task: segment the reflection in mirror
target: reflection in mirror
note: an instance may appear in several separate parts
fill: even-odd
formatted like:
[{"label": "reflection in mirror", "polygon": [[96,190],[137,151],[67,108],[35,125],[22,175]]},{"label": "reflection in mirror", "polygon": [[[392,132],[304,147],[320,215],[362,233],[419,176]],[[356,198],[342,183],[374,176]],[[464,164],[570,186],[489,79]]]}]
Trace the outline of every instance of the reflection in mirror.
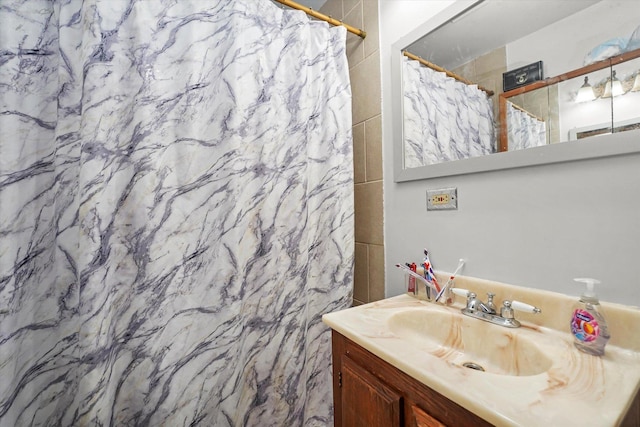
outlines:
[{"label": "reflection in mirror", "polygon": [[[640,128],[640,100],[633,88],[638,71],[638,63],[640,56],[640,48],[595,63],[570,72],[522,87],[500,95],[501,103],[501,124],[500,151],[510,151],[553,143],[579,140],[587,137],[631,130]],[[593,87],[589,82],[594,82]],[[541,132],[540,138],[536,137]]]},{"label": "reflection in mirror", "polygon": [[[518,150],[546,145],[548,142],[548,130],[551,126],[551,122],[549,118],[549,93],[548,88],[543,88],[521,95],[523,99],[519,102],[511,99],[506,102],[507,108],[506,115],[506,119],[508,134],[508,151]],[[530,98],[524,96],[531,94]]]},{"label": "reflection in mirror", "polygon": [[640,57],[618,64],[612,67],[612,70],[616,75],[620,82],[621,90],[620,95],[612,97],[612,102],[613,132],[619,132],[640,129]]},{"label": "reflection in mirror", "polygon": [[405,56],[402,63],[403,83],[403,103],[404,119],[403,123],[404,163],[406,168],[417,167],[447,161],[458,160],[488,154],[495,152],[495,134],[493,122],[493,107],[488,94],[477,86],[435,70],[423,61],[411,59]]},{"label": "reflection in mirror", "polygon": [[[558,142],[562,142],[581,139],[592,136],[611,133],[612,111],[611,96],[604,96],[604,87],[611,75],[611,68],[606,68],[589,73],[584,76],[580,76],[561,82],[555,86],[560,94],[557,103],[560,113],[558,118],[559,126]],[[580,91],[582,91],[582,95],[579,99]]]},{"label": "reflection in mirror", "polygon": [[[433,63],[471,83],[466,85],[434,71],[402,56],[400,61],[402,138],[398,141],[401,147],[401,168],[426,170],[425,166],[483,157],[488,154],[504,151],[515,151],[583,138],[612,131],[611,120],[614,116],[613,132],[637,126],[637,118],[626,111],[639,110],[640,103],[631,90],[639,73],[638,66],[619,64],[611,70],[597,70],[578,77],[565,78],[554,85],[520,93],[510,98],[503,114],[500,108],[500,96],[503,92],[503,73],[541,61],[545,75],[560,76],[594,62],[629,51],[635,38],[640,39],[640,11],[633,2],[610,0],[569,0],[554,3],[554,7],[540,7],[540,0],[483,0],[434,26],[425,35],[399,47],[427,62]],[[423,176],[440,176],[475,170],[489,170],[499,163],[493,162],[466,162],[464,166],[446,169],[441,164]],[[616,71],[616,78],[627,86],[624,103],[620,95],[605,96],[605,87],[608,80],[615,82],[612,71]],[[594,90],[595,96],[592,101],[576,102],[579,90],[586,84]],[[486,119],[489,127],[485,135],[476,130]],[[494,97],[478,90],[479,86],[495,93]],[[413,180],[421,173],[405,174]],[[500,122],[508,120],[513,123],[507,127]],[[624,111],[616,112],[615,108],[624,107]]]}]

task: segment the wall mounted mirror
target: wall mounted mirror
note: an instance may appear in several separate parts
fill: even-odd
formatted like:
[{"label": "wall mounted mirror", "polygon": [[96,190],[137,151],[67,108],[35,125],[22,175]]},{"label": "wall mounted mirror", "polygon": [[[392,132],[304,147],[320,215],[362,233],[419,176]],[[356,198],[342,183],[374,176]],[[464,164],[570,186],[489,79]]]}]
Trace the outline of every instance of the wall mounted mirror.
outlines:
[{"label": "wall mounted mirror", "polygon": [[[619,138],[609,133],[624,131],[638,132],[636,123],[640,122],[640,92],[631,91],[640,67],[630,52],[640,47],[640,10],[632,0],[566,0],[550,6],[548,2],[537,0],[498,0],[470,1],[463,0],[457,2],[393,45],[394,173],[396,182],[622,154],[640,151],[640,138]],[[503,73],[540,62],[543,76],[558,76],[552,84],[523,86],[503,97]],[[589,103],[575,101],[586,76],[597,97]],[[624,85],[625,96],[605,96],[607,82],[617,80]],[[622,62],[593,69],[585,66],[605,59],[627,55]],[[513,139],[511,146],[506,142],[509,128]],[[507,101],[500,112],[501,98]],[[510,128],[501,122],[511,120]],[[514,125],[519,122],[526,125],[518,128]]]}]

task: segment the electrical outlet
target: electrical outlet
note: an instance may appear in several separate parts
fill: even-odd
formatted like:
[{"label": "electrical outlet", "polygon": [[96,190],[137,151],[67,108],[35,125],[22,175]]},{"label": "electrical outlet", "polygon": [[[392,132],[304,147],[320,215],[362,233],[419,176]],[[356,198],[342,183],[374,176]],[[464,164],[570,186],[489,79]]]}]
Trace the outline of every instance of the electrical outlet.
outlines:
[{"label": "electrical outlet", "polygon": [[457,210],[457,188],[447,188],[445,189],[431,190],[427,190],[427,211],[436,210]]}]

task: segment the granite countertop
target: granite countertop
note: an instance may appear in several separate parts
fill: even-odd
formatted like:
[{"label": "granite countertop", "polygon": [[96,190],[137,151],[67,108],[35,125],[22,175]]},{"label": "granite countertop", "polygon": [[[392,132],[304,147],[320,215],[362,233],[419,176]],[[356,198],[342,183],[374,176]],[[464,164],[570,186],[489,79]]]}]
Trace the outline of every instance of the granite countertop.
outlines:
[{"label": "granite countertop", "polygon": [[[635,329],[640,323],[640,310],[619,305],[602,303],[612,338],[603,357],[597,357],[582,353],[574,347],[568,325],[574,298],[545,291],[538,291],[470,278],[456,278],[456,286],[471,290],[479,294],[488,289],[496,293],[496,302],[499,306],[503,299],[515,299],[541,307],[543,311],[540,315],[515,313],[522,322],[522,327],[513,330],[458,314],[463,302],[458,300],[454,306],[448,307],[428,302],[407,294],[329,314],[323,316],[324,323],[351,340],[451,400],[497,426],[524,426],[575,425],[601,427],[618,425],[633,402],[640,385],[640,336]],[[446,316],[467,322],[481,322],[473,328],[485,327],[494,329],[482,345],[491,346],[491,339],[519,340],[532,343],[536,354],[542,353],[545,357],[533,357],[504,362],[514,367],[519,376],[477,371],[453,363],[446,351],[436,349],[432,343],[410,340],[397,332],[396,321],[403,313],[417,310],[426,325],[431,316],[435,321],[424,328],[439,328],[438,323]],[[532,351],[524,345],[521,352]],[[501,357],[513,357],[504,352]],[[527,365],[533,366],[528,373]]]}]

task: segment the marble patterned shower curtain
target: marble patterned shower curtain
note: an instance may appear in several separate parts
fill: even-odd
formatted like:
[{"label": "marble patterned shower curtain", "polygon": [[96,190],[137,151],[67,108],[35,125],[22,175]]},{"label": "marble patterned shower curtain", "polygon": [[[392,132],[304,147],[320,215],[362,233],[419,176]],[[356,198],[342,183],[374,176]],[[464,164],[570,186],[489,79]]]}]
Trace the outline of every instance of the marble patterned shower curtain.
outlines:
[{"label": "marble patterned shower curtain", "polygon": [[485,155],[495,152],[495,131],[492,104],[486,94],[475,85],[468,85],[449,77],[444,73],[433,70],[403,56],[402,68],[404,167],[409,168]]},{"label": "marble patterned shower curtain", "polygon": [[7,0],[0,10],[0,426],[325,426],[331,424],[330,332],[321,324],[320,315],[349,305],[353,275],[353,192],[350,96],[344,29],[310,21],[302,12],[283,11],[267,0],[193,1],[93,0]]},{"label": "marble patterned shower curtain", "polygon": [[523,111],[515,107],[513,103],[507,101],[507,126],[508,150],[511,151],[542,146],[546,145],[547,141],[546,129],[546,125],[545,121]]}]

